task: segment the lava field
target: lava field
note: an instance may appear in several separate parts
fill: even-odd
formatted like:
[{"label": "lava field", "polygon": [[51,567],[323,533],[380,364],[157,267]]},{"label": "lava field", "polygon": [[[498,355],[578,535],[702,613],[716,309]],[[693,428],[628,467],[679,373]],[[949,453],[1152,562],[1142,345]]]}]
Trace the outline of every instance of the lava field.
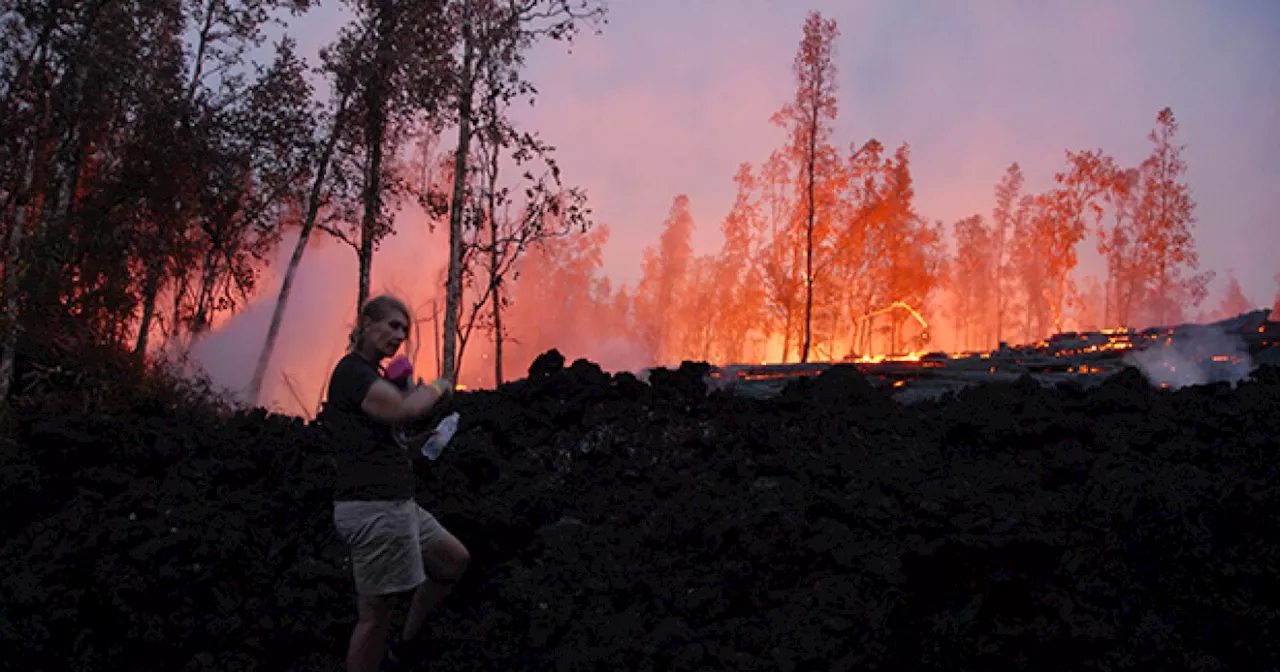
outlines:
[{"label": "lava field", "polygon": [[[611,376],[581,359],[568,367],[555,351],[540,356],[522,381],[458,396],[459,432],[437,462],[418,461],[419,497],[473,552],[471,570],[429,625],[435,656],[422,670],[1259,670],[1280,667],[1280,367],[1261,366],[1242,382],[1159,389],[1131,367],[1090,386],[1040,384],[1029,376],[968,388],[910,405],[899,404],[850,365],[788,382],[774,398],[756,399],[705,387],[706,365]],[[159,671],[338,670],[356,612],[349,572],[331,521],[329,445],[320,429],[297,418],[252,411],[228,417],[190,410],[163,398],[116,399],[115,410],[81,414],[55,404],[27,408],[0,441],[0,670],[155,670]]]}]

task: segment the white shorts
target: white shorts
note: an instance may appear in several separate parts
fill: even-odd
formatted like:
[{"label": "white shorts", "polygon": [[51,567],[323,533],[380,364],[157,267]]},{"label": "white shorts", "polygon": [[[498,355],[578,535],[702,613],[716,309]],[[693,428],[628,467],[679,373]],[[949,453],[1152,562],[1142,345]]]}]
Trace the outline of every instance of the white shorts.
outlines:
[{"label": "white shorts", "polygon": [[399,593],[413,589],[426,580],[423,557],[425,547],[449,534],[435,517],[411,499],[398,501],[335,501],[333,517],[337,533],[349,548],[357,594],[377,596]]}]

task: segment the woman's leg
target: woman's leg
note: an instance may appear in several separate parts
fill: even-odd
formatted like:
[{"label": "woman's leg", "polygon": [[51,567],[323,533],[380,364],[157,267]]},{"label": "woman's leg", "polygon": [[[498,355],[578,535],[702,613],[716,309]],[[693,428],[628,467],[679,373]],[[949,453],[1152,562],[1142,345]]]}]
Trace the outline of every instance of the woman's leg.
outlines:
[{"label": "woman's leg", "polygon": [[358,621],[351,635],[346,660],[346,669],[350,672],[378,672],[385,652],[387,635],[391,620],[392,602],[389,596],[369,596],[363,595],[358,597]]},{"label": "woman's leg", "polygon": [[455,583],[465,572],[470,560],[470,553],[459,540],[449,532],[428,512],[418,507],[419,513],[419,529],[424,567],[428,576],[427,580],[414,591],[409,610],[402,632],[402,641],[410,641],[416,637],[424,624],[426,617],[436,609]]}]

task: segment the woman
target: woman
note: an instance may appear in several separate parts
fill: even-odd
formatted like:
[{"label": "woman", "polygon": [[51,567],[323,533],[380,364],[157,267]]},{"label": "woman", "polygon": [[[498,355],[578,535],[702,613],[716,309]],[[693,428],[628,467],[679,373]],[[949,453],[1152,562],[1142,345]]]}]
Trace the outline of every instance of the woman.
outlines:
[{"label": "woman", "polygon": [[398,642],[391,650],[393,664],[406,657],[425,619],[465,571],[470,558],[467,548],[414,500],[415,480],[409,455],[393,438],[392,427],[421,418],[454,389],[451,382],[443,378],[405,393],[381,376],[381,361],[394,355],[408,336],[409,311],[400,299],[385,295],[369,299],[361,308],[348,353],[337,363],[330,379],[325,417],[336,442],[337,481],[335,485],[333,518],[337,532],[349,547],[358,602],[358,620],[350,640],[346,663],[351,672],[374,672],[380,668],[390,624],[392,597],[413,590],[410,609]]}]

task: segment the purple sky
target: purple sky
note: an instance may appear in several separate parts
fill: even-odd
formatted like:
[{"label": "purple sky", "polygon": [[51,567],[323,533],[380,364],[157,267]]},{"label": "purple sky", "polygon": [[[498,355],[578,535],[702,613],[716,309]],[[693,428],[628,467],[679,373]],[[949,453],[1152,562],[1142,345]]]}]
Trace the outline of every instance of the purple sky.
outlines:
[{"label": "purple sky", "polygon": [[[560,43],[541,44],[531,56],[528,76],[542,91],[535,108],[518,110],[517,119],[555,145],[567,178],[588,189],[597,218],[614,232],[606,257],[607,273],[623,282],[638,278],[640,249],[653,242],[674,196],[688,193],[699,228],[695,241],[708,249],[719,244],[719,223],[733,201],[732,177],[740,161],[761,162],[782,138],[767,119],[793,92],[791,68],[805,14],[812,8],[837,21],[841,34],[837,46],[840,111],[835,140],[843,146],[875,137],[890,147],[911,143],[920,214],[949,224],[969,214],[991,212],[993,187],[1011,160],[1021,162],[1030,189],[1044,189],[1064,163],[1063,150],[1103,149],[1128,166],[1144,159],[1157,111],[1169,105],[1179,120],[1199,222],[1196,231],[1203,269],[1234,270],[1252,302],[1271,304],[1280,259],[1280,39],[1280,3],[1252,0],[1215,3],[1185,0],[999,2],[989,0],[899,2],[892,0],[784,2],[777,0],[613,0],[603,34],[581,36],[570,54]],[[333,5],[314,12],[291,28],[308,50],[330,40],[342,16]]]},{"label": "purple sky", "polygon": [[[1178,120],[1199,221],[1195,231],[1202,268],[1219,271],[1209,303],[1219,300],[1226,272],[1233,268],[1250,302],[1269,307],[1278,290],[1272,276],[1280,269],[1280,45],[1280,3],[1263,0],[1220,2],[1173,0],[942,1],[614,0],[602,35],[583,35],[570,53],[554,42],[536,48],[527,74],[541,91],[536,107],[520,109],[516,119],[554,145],[566,178],[588,190],[597,220],[612,228],[604,269],[615,281],[635,283],[643,247],[654,244],[674,196],[688,193],[697,227],[694,244],[706,252],[720,246],[719,225],[735,197],[732,177],[740,161],[761,162],[783,137],[767,120],[793,93],[791,67],[806,12],[814,8],[838,23],[837,61],[840,110],[835,139],[842,147],[874,137],[890,147],[911,143],[919,213],[948,224],[973,213],[990,214],[994,187],[1009,162],[1020,161],[1030,190],[1047,189],[1067,150],[1103,149],[1125,165],[1136,165],[1150,150],[1146,137],[1160,108],[1171,106]],[[315,267],[297,302],[327,314],[304,319],[299,334],[317,328],[340,332],[354,301],[354,256],[331,245],[308,258]],[[417,270],[441,262],[443,242],[406,217],[399,235],[375,261],[375,285],[431,283]],[[330,41],[342,15],[333,4],[290,26],[306,51]],[[1081,248],[1083,271],[1100,271],[1090,239]],[[258,328],[244,323],[231,330],[253,335]],[[262,322],[248,314],[238,322]]]},{"label": "purple sky", "polygon": [[1179,121],[1198,218],[1196,233],[1203,268],[1235,271],[1249,299],[1269,306],[1276,290],[1272,275],[1280,270],[1280,45],[1280,2],[989,2],[787,2],[756,0],[614,2],[604,35],[587,37],[569,55],[555,46],[538,51],[529,73],[543,91],[538,106],[520,117],[556,145],[567,175],[589,189],[598,217],[615,232],[605,261],[611,275],[630,282],[639,275],[639,250],[653,242],[675,194],[689,193],[703,246],[719,245],[718,225],[733,201],[732,177],[739,161],[761,162],[782,139],[767,119],[793,91],[790,68],[806,11],[816,9],[837,21],[840,114],[835,137],[843,145],[875,137],[891,147],[911,143],[920,214],[949,223],[973,213],[990,214],[994,186],[1011,160],[1021,162],[1030,189],[1044,189],[1064,163],[1063,150],[1101,148],[1126,165],[1139,163],[1148,151],[1147,135],[1160,108],[1170,105]]}]

